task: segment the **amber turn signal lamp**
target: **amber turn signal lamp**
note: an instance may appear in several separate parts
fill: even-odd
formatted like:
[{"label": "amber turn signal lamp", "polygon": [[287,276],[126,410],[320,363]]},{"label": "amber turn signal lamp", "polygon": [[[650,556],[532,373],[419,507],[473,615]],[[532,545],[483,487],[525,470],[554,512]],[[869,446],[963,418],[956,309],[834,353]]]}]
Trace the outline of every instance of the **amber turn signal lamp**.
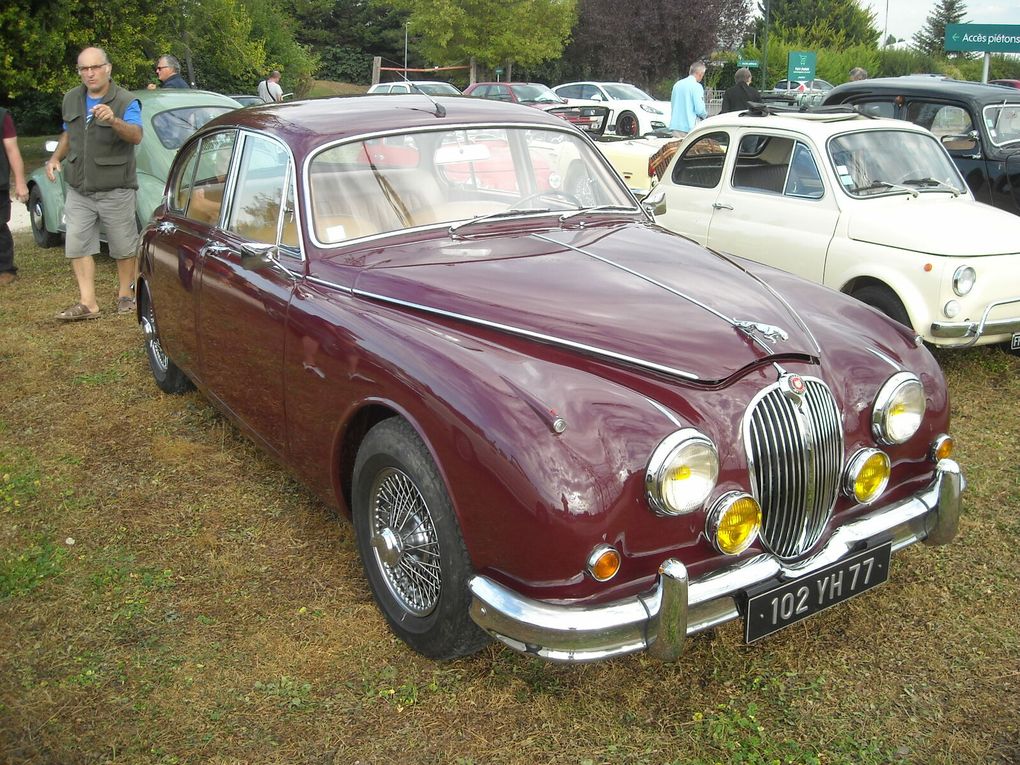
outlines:
[{"label": "amber turn signal lamp", "polygon": [[955,445],[953,438],[951,436],[943,434],[936,438],[932,445],[931,454],[932,461],[936,463],[943,459],[951,457],[954,451]]},{"label": "amber turn signal lamp", "polygon": [[587,561],[587,570],[594,579],[601,582],[607,581],[612,578],[618,573],[621,563],[621,557],[618,551],[610,545],[600,544],[594,548]]}]

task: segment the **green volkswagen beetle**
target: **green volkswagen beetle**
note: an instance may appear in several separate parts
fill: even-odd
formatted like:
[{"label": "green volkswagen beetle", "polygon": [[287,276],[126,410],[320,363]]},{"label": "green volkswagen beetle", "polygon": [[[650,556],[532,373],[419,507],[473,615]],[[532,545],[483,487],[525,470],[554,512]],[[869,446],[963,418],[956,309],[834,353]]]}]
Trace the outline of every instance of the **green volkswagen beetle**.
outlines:
[{"label": "green volkswagen beetle", "polygon": [[[164,89],[134,91],[133,95],[140,101],[143,123],[143,138],[136,148],[138,191],[136,197],[136,215],[139,227],[144,224],[161,201],[167,176],[174,156],[185,140],[208,121],[241,106],[234,99],[220,94],[199,90]],[[39,167],[28,178],[30,196],[28,205],[35,242],[43,248],[60,245],[65,231],[64,208],[66,185],[62,172],[53,183],[46,178],[45,168]],[[46,147],[52,151],[55,146],[54,142]]]}]

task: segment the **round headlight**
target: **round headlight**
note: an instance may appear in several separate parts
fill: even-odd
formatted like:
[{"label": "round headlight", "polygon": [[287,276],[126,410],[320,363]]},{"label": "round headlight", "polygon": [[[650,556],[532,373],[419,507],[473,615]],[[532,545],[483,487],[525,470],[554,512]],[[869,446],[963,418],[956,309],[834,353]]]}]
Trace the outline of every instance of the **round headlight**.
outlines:
[{"label": "round headlight", "polygon": [[647,498],[657,514],[676,515],[692,512],[702,506],[715,487],[718,474],[718,457],[716,449],[710,439],[694,429],[682,429],[666,437],[653,451],[647,467],[645,480]]},{"label": "round headlight", "polygon": [[761,525],[761,508],[755,499],[746,493],[732,492],[720,498],[714,505],[707,518],[707,532],[710,540],[719,551],[728,555],[735,555],[744,551],[756,538]]},{"label": "round headlight", "polygon": [[923,387],[916,375],[906,372],[901,372],[890,377],[880,390],[876,398],[872,415],[872,432],[877,441],[884,444],[902,444],[916,433],[920,426],[926,410],[926,402]]},{"label": "round headlight", "polygon": [[952,319],[956,317],[960,312],[961,308],[959,302],[955,300],[948,300],[943,308],[943,312],[946,317]]},{"label": "round headlight", "polygon": [[976,281],[976,272],[971,266],[961,266],[956,269],[953,278],[953,288],[955,293],[961,297],[967,295],[973,287]]},{"label": "round headlight", "polygon": [[844,488],[847,494],[853,497],[860,503],[867,504],[872,502],[879,497],[884,490],[888,482],[890,474],[890,461],[886,454],[876,449],[861,449],[849,462],[846,470]]}]

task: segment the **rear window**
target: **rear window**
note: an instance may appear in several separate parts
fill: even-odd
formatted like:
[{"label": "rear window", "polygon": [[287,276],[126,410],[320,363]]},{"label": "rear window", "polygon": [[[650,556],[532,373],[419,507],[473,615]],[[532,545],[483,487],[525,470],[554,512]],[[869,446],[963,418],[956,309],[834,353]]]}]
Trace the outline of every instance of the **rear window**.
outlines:
[{"label": "rear window", "polygon": [[194,133],[212,119],[235,109],[231,106],[192,106],[163,111],[153,116],[152,124],[158,138],[165,148],[175,151]]}]

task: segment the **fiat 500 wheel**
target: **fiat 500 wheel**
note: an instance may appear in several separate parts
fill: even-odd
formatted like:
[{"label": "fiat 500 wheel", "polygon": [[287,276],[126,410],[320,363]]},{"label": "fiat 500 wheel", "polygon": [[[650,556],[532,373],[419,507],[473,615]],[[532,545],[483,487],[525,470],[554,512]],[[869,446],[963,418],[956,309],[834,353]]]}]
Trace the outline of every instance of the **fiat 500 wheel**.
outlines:
[{"label": "fiat 500 wheel", "polygon": [[393,631],[414,650],[431,658],[446,659],[473,653],[489,640],[485,634],[469,617],[470,594],[467,586],[473,572],[447,492],[430,454],[410,424],[396,417],[377,424],[367,435],[357,455],[354,471],[352,510],[357,543],[364,570],[375,599]]},{"label": "fiat 500 wheel", "polygon": [[140,298],[142,302],[141,325],[144,335],[146,352],[151,372],[158,387],[166,393],[175,394],[186,392],[193,387],[190,381],[169,357],[162,346],[151,298],[146,287],[141,289]]}]

